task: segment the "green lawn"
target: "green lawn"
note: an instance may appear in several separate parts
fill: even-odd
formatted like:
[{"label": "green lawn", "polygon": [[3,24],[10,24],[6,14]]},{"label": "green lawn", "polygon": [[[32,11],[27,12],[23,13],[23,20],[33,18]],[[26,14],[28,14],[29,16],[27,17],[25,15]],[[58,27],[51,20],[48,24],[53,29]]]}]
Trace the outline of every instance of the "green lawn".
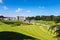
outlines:
[{"label": "green lawn", "polygon": [[19,26],[11,27],[13,26],[5,24],[1,22],[0,23],[0,32],[3,31],[12,31],[24,34],[30,36],[34,37],[38,39],[45,40],[58,40],[55,38],[52,37],[56,35],[50,32],[52,31],[48,31],[48,30],[47,26],[42,25],[42,27],[40,24],[53,25],[54,23],[55,22],[50,23],[52,22],[43,22],[41,21],[37,22],[36,20],[36,24],[32,25],[23,25],[23,24]]}]

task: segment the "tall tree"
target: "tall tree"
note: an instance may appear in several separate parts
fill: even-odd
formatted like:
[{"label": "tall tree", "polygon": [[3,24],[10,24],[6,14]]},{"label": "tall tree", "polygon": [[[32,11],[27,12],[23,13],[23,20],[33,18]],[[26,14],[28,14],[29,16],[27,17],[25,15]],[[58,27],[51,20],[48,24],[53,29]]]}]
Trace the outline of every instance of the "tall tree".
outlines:
[{"label": "tall tree", "polygon": [[3,20],[5,17],[1,15],[0,18],[0,20]]},{"label": "tall tree", "polygon": [[41,19],[40,16],[36,16],[35,19],[36,20],[40,20]]},{"label": "tall tree", "polygon": [[31,17],[27,17],[26,20],[30,21],[28,22],[30,23],[32,19]]},{"label": "tall tree", "polygon": [[54,15],[51,15],[50,17],[53,22],[54,19]]}]

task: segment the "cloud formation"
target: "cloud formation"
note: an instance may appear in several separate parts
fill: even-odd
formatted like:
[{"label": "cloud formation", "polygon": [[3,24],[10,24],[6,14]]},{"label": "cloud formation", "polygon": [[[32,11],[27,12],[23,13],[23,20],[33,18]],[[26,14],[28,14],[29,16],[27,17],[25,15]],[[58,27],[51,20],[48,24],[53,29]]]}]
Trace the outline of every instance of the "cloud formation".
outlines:
[{"label": "cloud formation", "polygon": [[8,7],[7,6],[3,6],[3,10],[8,10]]},{"label": "cloud formation", "polygon": [[15,11],[19,13],[20,12],[22,12],[22,10],[23,9],[19,8]]},{"label": "cloud formation", "polygon": [[32,11],[30,10],[25,11],[29,13]]},{"label": "cloud formation", "polygon": [[2,2],[4,1],[0,0],[0,3],[4,3]]}]

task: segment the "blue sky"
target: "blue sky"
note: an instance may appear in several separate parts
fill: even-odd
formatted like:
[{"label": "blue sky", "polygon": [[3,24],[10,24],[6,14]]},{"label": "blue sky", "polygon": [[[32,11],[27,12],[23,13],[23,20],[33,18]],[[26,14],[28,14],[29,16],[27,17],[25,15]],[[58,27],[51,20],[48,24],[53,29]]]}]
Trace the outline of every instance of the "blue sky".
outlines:
[{"label": "blue sky", "polygon": [[30,16],[43,15],[60,15],[60,0],[0,0],[0,15],[9,16],[22,16],[20,15],[25,16]]}]

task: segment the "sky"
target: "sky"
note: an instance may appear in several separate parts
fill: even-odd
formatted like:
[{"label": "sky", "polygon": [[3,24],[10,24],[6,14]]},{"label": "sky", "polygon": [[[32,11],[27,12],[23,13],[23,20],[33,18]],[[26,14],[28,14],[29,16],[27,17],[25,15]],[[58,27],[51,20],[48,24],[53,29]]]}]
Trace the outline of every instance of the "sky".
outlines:
[{"label": "sky", "polygon": [[46,15],[57,15],[55,16],[60,15],[60,0],[0,0],[0,15],[9,16],[34,16],[41,15],[39,16]]}]

